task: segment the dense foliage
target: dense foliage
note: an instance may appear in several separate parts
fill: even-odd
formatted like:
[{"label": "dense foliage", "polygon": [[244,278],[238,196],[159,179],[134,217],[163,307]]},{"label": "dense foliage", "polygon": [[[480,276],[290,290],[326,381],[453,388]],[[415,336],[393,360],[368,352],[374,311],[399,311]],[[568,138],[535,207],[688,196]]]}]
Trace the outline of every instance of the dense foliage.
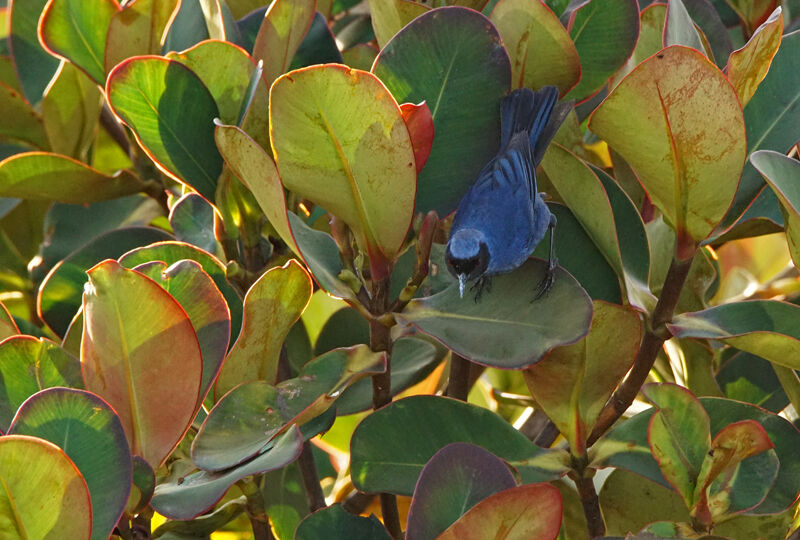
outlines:
[{"label": "dense foliage", "polygon": [[[0,464],[0,537],[12,539],[201,539],[227,532],[246,538],[570,539],[603,537],[781,539],[797,536],[800,486],[800,345],[797,265],[800,249],[800,8],[798,0],[546,0],[0,0]],[[554,241],[559,263],[553,289],[534,300],[549,248],[549,239],[516,271],[495,277],[478,302],[461,296],[442,256],[454,208],[499,145],[500,102],[514,88],[553,85],[573,108],[538,167],[539,184],[558,223]]]}]

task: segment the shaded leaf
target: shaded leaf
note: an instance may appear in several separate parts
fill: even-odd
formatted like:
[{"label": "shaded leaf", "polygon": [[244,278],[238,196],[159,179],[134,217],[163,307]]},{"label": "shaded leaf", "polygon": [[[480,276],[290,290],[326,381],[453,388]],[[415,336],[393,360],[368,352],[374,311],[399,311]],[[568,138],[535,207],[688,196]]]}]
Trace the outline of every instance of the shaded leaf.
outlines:
[{"label": "shaded leaf", "polygon": [[663,43],[664,47],[675,45],[683,45],[694,49],[707,55],[703,43],[700,32],[696,27],[682,0],[668,0],[668,6],[666,14]]},{"label": "shaded leaf", "polygon": [[754,404],[774,413],[780,412],[788,405],[789,401],[772,366],[767,360],[751,354],[731,349],[734,354],[728,359],[723,362],[715,377],[718,384],[727,398]]},{"label": "shaded leaf", "polygon": [[177,240],[192,244],[212,254],[219,253],[221,248],[214,233],[214,207],[207,201],[195,193],[187,193],[174,203],[170,210],[169,221]]},{"label": "shaded leaf", "polygon": [[[490,366],[516,369],[535,363],[553,347],[573,343],[588,333],[592,310],[590,299],[574,278],[561,268],[557,269],[554,287],[547,294],[534,301],[536,284],[541,281],[547,263],[534,258],[512,273],[494,276],[491,291],[485,291],[478,302],[459,296],[457,283],[434,296],[412,300],[401,314],[395,316],[401,324],[412,325],[441,342],[450,349],[473,361]],[[543,320],[542,313],[549,314]]]},{"label": "shaded leaf", "polygon": [[291,327],[298,319],[308,303],[312,290],[312,284],[309,276],[302,266],[295,260],[291,260],[282,267],[273,268],[265,273],[253,284],[245,297],[242,330],[228,355],[215,384],[215,394],[216,400],[240,383],[258,379],[274,383],[277,377],[278,363],[281,347]]},{"label": "shaded leaf", "polygon": [[131,491],[126,508],[126,514],[134,515],[149,504],[154,491],[156,482],[154,471],[146,461],[139,456],[132,456],[132,482]]},{"label": "shaded leaf", "polygon": [[40,16],[48,0],[11,0],[8,7],[9,19],[9,47],[16,71],[25,96],[30,104],[36,105],[41,101],[45,89],[59,65],[59,60],[46,52],[39,42],[37,29]]},{"label": "shaded leaf", "polygon": [[264,80],[268,86],[289,69],[290,64],[296,52],[308,30],[314,17],[316,4],[315,0],[277,0],[271,3],[263,19],[254,43],[252,57],[256,62],[260,60],[264,62]]},{"label": "shaded leaf", "polygon": [[725,0],[728,4],[739,16],[743,24],[744,30],[747,35],[764,22],[779,5],[778,0]]},{"label": "shaded leaf", "polygon": [[[296,52],[288,68],[293,70],[318,64],[333,63],[340,64],[344,63],[335,38],[324,16],[317,10],[312,20],[311,25]],[[369,71],[371,65],[364,67],[364,71]]]},{"label": "shaded leaf", "polygon": [[[643,61],[661,50],[663,46],[663,38],[666,15],[666,5],[661,3],[652,3],[640,11],[640,30],[636,45],[630,57],[611,79],[609,84],[612,89],[629,73]],[[617,167],[616,159],[612,159]]]},{"label": "shaded leaf", "polygon": [[89,392],[64,388],[51,388],[35,394],[21,406],[9,430],[9,434],[38,437],[59,446],[74,463],[86,482],[91,499],[92,540],[104,540],[110,536],[125,508],[131,486],[131,456],[121,422],[113,409],[99,397]]},{"label": "shaded leaf", "polygon": [[430,7],[420,3],[409,0],[370,0],[369,3],[371,19],[378,45],[381,49],[404,27],[417,17],[429,11]]},{"label": "shaded leaf", "polygon": [[38,113],[27,102],[21,93],[5,83],[0,82],[0,102],[4,115],[4,119],[0,126],[0,139],[4,142],[12,142],[25,144],[46,150],[50,147],[42,119]]},{"label": "shaded leaf", "polygon": [[429,11],[412,21],[385,46],[375,61],[373,71],[387,87],[398,102],[418,103],[424,100],[430,108],[434,123],[435,137],[429,160],[419,176],[416,210],[425,213],[433,209],[441,216],[451,213],[483,167],[496,153],[500,137],[500,103],[509,88],[511,70],[509,60],[497,31],[485,17],[469,9],[457,7],[447,7]]},{"label": "shaded leaf", "polygon": [[747,105],[761,82],[767,74],[771,63],[780,46],[783,26],[783,18],[780,9],[776,9],[772,14],[762,25],[758,27],[745,46],[733,52],[728,59],[727,72],[728,78],[736,91],[743,107]]},{"label": "shaded leaf", "polygon": [[340,504],[334,504],[313,513],[302,521],[295,532],[294,540],[314,540],[324,537],[333,540],[390,540],[390,536],[379,520],[373,515],[368,518],[354,515],[344,510]]},{"label": "shaded leaf", "polygon": [[[108,259],[88,271],[89,281],[83,298],[84,330],[81,346],[81,362],[86,387],[108,401],[120,415],[132,452],[143,457],[155,469],[163,463],[187,431],[194,415],[202,376],[202,357],[198,340],[189,318],[178,302],[156,283],[142,274],[126,268]],[[153,358],[160,359],[158,370],[153,369]]]},{"label": "shaded leaf", "polygon": [[108,27],[104,61],[105,73],[109,73],[115,65],[130,57],[142,55],[157,55],[161,53],[162,43],[168,23],[179,7],[181,0],[136,0],[126,4],[123,9],[112,16]]}]

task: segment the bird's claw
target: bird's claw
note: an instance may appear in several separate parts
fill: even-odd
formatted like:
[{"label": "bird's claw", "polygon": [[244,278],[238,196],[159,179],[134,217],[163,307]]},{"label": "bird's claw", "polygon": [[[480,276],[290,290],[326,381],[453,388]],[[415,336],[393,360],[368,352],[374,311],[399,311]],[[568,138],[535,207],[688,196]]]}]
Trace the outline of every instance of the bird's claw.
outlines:
[{"label": "bird's claw", "polygon": [[549,262],[543,278],[537,286],[537,293],[535,297],[532,301],[533,302],[537,300],[543,296],[547,295],[553,286],[555,281],[555,273],[558,261],[554,260]]},{"label": "bird's claw", "polygon": [[491,293],[492,286],[492,282],[490,276],[483,275],[477,279],[470,289],[471,291],[475,291],[474,302],[477,303],[480,299],[484,290]]}]

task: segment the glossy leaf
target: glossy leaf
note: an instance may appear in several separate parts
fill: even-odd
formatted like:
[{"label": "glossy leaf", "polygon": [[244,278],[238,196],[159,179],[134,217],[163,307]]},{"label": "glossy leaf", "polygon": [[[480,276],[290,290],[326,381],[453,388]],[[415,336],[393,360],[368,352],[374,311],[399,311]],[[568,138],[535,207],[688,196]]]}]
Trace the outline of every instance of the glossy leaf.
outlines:
[{"label": "glossy leaf", "polygon": [[87,486],[78,469],[60,448],[49,442],[37,438],[20,435],[11,435],[0,438],[0,478],[4,488],[0,496],[0,515],[6,517],[3,529],[4,535],[10,539],[46,538],[50,535],[80,540],[89,540],[91,536],[92,511]]},{"label": "glossy leaf", "polygon": [[6,432],[19,406],[32,395],[46,388],[57,386],[82,387],[81,370],[78,360],[59,347],[56,343],[44,338],[38,339],[31,336],[18,335],[5,340],[0,345],[0,379],[2,383],[0,390],[0,429]]},{"label": "glossy leaf", "polygon": [[792,258],[796,266],[800,260],[800,190],[796,184],[800,179],[800,165],[796,160],[770,150],[758,150],[751,155],[750,162],[762,175],[774,192],[780,202],[784,219],[786,238]]},{"label": "glossy leaf", "polygon": [[666,14],[663,43],[665,48],[672,45],[683,45],[694,49],[707,55],[703,43],[700,32],[696,27],[682,0],[669,0]]},{"label": "glossy leaf", "polygon": [[657,409],[650,420],[648,431],[648,440],[651,450],[665,478],[681,495],[688,507],[692,507],[696,501],[695,496],[698,480],[705,457],[711,448],[711,440],[709,431],[710,419],[698,400],[687,390],[675,384],[661,384],[659,385],[646,385],[642,391],[649,400],[654,403]]},{"label": "glossy leaf", "polygon": [[692,313],[686,313],[675,317],[669,327],[672,334],[677,337],[687,337],[716,339],[780,365],[796,369],[800,368],[797,355],[800,350],[800,335],[796,321],[800,315],[800,307],[784,302],[765,300],[729,303]]},{"label": "glossy leaf", "polygon": [[252,57],[255,61],[262,60],[264,64],[264,79],[268,86],[289,69],[290,64],[313,20],[316,4],[314,0],[277,0],[271,3],[262,22],[255,40]]},{"label": "glossy leaf", "polygon": [[120,420],[114,410],[99,397],[89,392],[63,388],[51,388],[35,394],[21,406],[9,430],[9,434],[37,437],[59,446],[74,463],[86,482],[91,499],[92,540],[104,540],[110,536],[125,508],[131,486],[131,455]]},{"label": "glossy leaf", "polygon": [[434,130],[433,119],[430,110],[425,102],[423,102],[417,105],[409,103],[404,103],[400,105],[401,113],[408,129],[414,151],[415,165],[418,174],[424,167],[430,154],[434,138]]},{"label": "glossy leaf", "polygon": [[780,46],[783,26],[783,17],[781,12],[778,8],[755,32],[744,47],[733,52],[728,59],[727,74],[730,81],[738,95],[743,107],[747,105],[761,82],[767,74],[773,59]]},{"label": "glossy leaf", "polygon": [[142,55],[156,55],[161,53],[162,43],[167,25],[179,7],[180,0],[136,0],[126,4],[123,9],[112,16],[108,27],[104,61],[105,73],[110,72],[115,65],[130,57]]},{"label": "glossy leaf", "polygon": [[[369,351],[365,344],[347,349],[337,349],[319,357],[305,366],[296,377],[273,385],[263,380],[255,380],[239,385],[219,400],[201,427],[192,445],[192,459],[196,466],[209,471],[218,471],[240,464],[263,450],[280,433],[293,423],[300,426],[317,417],[330,407],[341,392],[350,382],[371,374],[380,373],[385,370],[385,359],[383,355]],[[307,439],[317,433],[308,435],[303,428],[304,435]]]},{"label": "glossy leaf", "polygon": [[427,12],[412,21],[385,46],[375,61],[373,71],[387,87],[398,102],[427,103],[432,113],[435,133],[433,146],[426,166],[419,175],[416,211],[427,212],[434,209],[441,217],[451,213],[483,167],[496,153],[499,142],[500,103],[510,87],[510,64],[498,33],[487,19],[475,11],[458,7],[446,7]]},{"label": "glossy leaf", "polygon": [[188,315],[198,340],[202,356],[202,378],[196,408],[199,409],[218,374],[226,356],[231,332],[230,313],[224,298],[212,279],[197,262],[190,260],[181,260],[171,265],[158,261],[137,266],[136,270],[151,278],[157,283],[177,301]]},{"label": "glossy leaf", "polygon": [[95,132],[102,105],[101,92],[94,82],[70,62],[63,62],[55,76],[55,80],[48,88],[42,103],[42,113],[45,130],[54,152],[78,159],[84,159],[95,137]]},{"label": "glossy leaf", "polygon": [[640,343],[642,331],[638,314],[634,309],[595,301],[592,325],[588,335],[576,344],[553,349],[540,361],[523,372],[526,383],[537,403],[566,437],[574,455],[581,455],[586,451],[585,442],[606,402],[632,365]]},{"label": "glossy leaf", "polygon": [[639,31],[639,14],[638,5],[635,0],[593,0],[581,4],[570,16],[567,28],[580,58],[581,76],[577,86],[570,91],[567,97],[581,100],[593,94],[627,61],[635,47]]},{"label": "glossy leaf", "polygon": [[9,33],[9,46],[19,80],[24,94],[29,103],[36,105],[41,101],[45,89],[59,65],[59,60],[46,52],[39,43],[37,27],[40,16],[48,0],[10,0],[8,8],[10,19],[8,23]]},{"label": "glossy leaf", "polygon": [[316,540],[320,538],[328,538],[332,540],[390,540],[390,536],[379,520],[373,514],[368,518],[354,515],[344,510],[340,504],[334,504],[315,512],[304,519],[300,524],[295,532],[294,540]]},{"label": "glossy leaf", "polygon": [[527,484],[494,494],[475,506],[441,535],[439,540],[477,540],[489,537],[508,540],[517,539],[555,540],[558,536],[561,525],[562,503],[561,496],[557,488],[548,484]]},{"label": "glossy leaf", "polygon": [[[197,75],[213,97],[219,110],[219,117],[225,124],[233,124],[237,122],[247,98],[251,78],[256,70],[256,65],[245,51],[233,44],[223,41],[209,40],[204,41],[185,51],[179,53],[173,52],[167,54],[168,59],[180,62]],[[259,85],[261,92],[257,99],[267,102],[266,90]],[[267,121],[262,117],[261,122]]]},{"label": "glossy leaf", "polygon": [[[773,59],[767,74],[758,86],[755,93],[745,108],[744,116],[747,133],[748,155],[764,148],[786,154],[798,139],[796,127],[800,119],[800,57],[795,53],[800,45],[800,31],[795,31],[783,36],[780,47]],[[779,216],[773,195],[769,190],[764,190],[764,180],[750,164],[746,163],[734,201],[719,228],[721,232],[733,225],[752,203],[754,209],[744,216],[742,221],[763,216],[770,216],[772,208]]]},{"label": "glossy leaf", "polygon": [[[709,235],[724,215],[733,198],[745,157],[744,123],[736,94],[720,71],[701,54],[689,48],[672,46],[642,63],[619,84],[593,115],[589,127],[618,151],[636,172],[653,202],[678,232],[678,255],[685,258],[693,249],[692,241],[699,242]],[[632,130],[650,136],[628,137]]]},{"label": "glossy leaf", "polygon": [[481,447],[466,443],[452,443],[442,448],[430,459],[421,472],[415,488],[409,512],[406,533],[407,540],[434,540],[471,508],[493,494],[517,486],[514,478],[505,462]]},{"label": "glossy leaf", "polygon": [[[360,490],[368,492],[382,491],[404,495],[411,495],[422,469],[435,453],[448,444],[456,442],[464,442],[477,445],[504,459],[517,469],[524,482],[543,481],[560,477],[566,469],[565,456],[557,451],[541,450],[495,413],[479,407],[447,398],[432,396],[415,396],[396,401],[367,416],[357,427],[351,439],[351,475],[354,485]],[[415,429],[410,431],[401,426],[415,425]],[[426,422],[418,422],[423,417]]]},{"label": "glossy leaf", "polygon": [[[557,269],[554,286],[547,294],[534,301],[536,284],[541,282],[546,262],[534,259],[527,262],[512,273],[493,277],[491,291],[484,291],[479,302],[460,297],[456,282],[444,291],[433,296],[412,300],[404,311],[395,317],[403,324],[410,325],[435,338],[452,350],[473,361],[489,366],[516,369],[536,363],[548,351],[554,347],[576,342],[588,332],[592,311],[591,300],[574,278],[561,268]],[[548,313],[544,319],[541,313]]]},{"label": "glossy leaf", "polygon": [[0,162],[0,196],[24,198],[34,200],[57,201],[76,204],[83,204],[106,200],[143,191],[144,185],[138,178],[128,171],[121,171],[112,176],[108,176],[77,161],[62,155],[42,152],[27,152],[14,155]]},{"label": "glossy leaf", "polygon": [[[347,223],[361,248],[369,255],[373,276],[377,280],[387,272],[386,265],[392,261],[405,239],[413,215],[416,178],[413,149],[409,133],[397,104],[380,81],[370,73],[334,65],[323,65],[292,72],[278,79],[272,87],[270,97],[270,119],[273,149],[281,179],[287,188],[323,207]],[[321,174],[329,178],[323,186],[317,181]]]},{"label": "glossy leaf", "polygon": [[214,233],[214,207],[200,196],[194,193],[187,193],[174,203],[170,210],[169,221],[177,240],[194,245],[210,253],[217,253],[221,250]]},{"label": "glossy leaf", "polygon": [[536,89],[549,85],[557,86],[561,96],[566,95],[578,82],[581,77],[581,64],[577,50],[570,36],[557,17],[544,2],[524,0],[500,0],[491,12],[491,20],[496,25],[511,59],[512,75],[512,86],[516,88],[526,87]]},{"label": "glossy leaf", "polygon": [[52,268],[41,284],[37,298],[37,313],[57,335],[63,336],[81,306],[81,296],[87,279],[85,271],[106,258],[115,258],[136,247],[164,240],[170,237],[166,233],[158,229],[145,227],[131,227],[114,230],[98,237],[72,253]]},{"label": "glossy leaf", "polygon": [[370,0],[369,4],[372,23],[379,48],[383,48],[399,31],[417,17],[429,11],[431,7],[409,0]]},{"label": "glossy leaf", "polygon": [[235,340],[242,325],[242,302],[236,291],[227,280],[225,266],[218,260],[210,254],[186,243],[171,241],[162,241],[146,246],[132,249],[119,258],[119,263],[128,268],[133,268],[144,263],[154,261],[161,261],[170,266],[183,259],[194,260],[200,264],[202,268],[214,281],[217,287],[225,298],[231,314],[231,341]]},{"label": "glossy leaf", "polygon": [[159,484],[156,488],[151,504],[154,509],[161,514],[172,519],[190,519],[206,511],[219,501],[231,485],[249,475],[262,473],[281,468],[298,458],[302,448],[303,438],[297,427],[292,427],[289,431],[274,440],[274,444],[257,457],[234,468],[216,473],[200,471],[176,478],[167,483]]},{"label": "glossy leaf", "polygon": [[0,127],[0,141],[7,142],[22,143],[46,150],[50,148],[43,122],[40,116],[17,90],[0,81],[0,101],[4,114],[4,119]]},{"label": "glossy leaf", "polygon": [[194,189],[208,200],[213,201],[218,177],[222,170],[222,159],[216,149],[213,138],[213,121],[220,113],[212,95],[197,75],[179,62],[157,57],[136,57],[117,65],[108,76],[106,91],[112,109],[133,131],[139,143],[160,168],[170,176]]},{"label": "glossy leaf", "polygon": [[292,260],[282,267],[273,268],[265,273],[253,284],[245,297],[242,330],[228,355],[215,384],[215,395],[217,399],[240,383],[255,380],[264,380],[274,384],[277,377],[279,355],[284,341],[291,327],[298,319],[308,303],[312,292],[312,285],[309,275],[297,261]]},{"label": "glossy leaf", "polygon": [[[194,415],[202,378],[202,357],[198,340],[189,318],[178,302],[156,283],[142,274],[125,268],[115,261],[107,260],[88,270],[89,280],[83,300],[85,322],[81,350],[81,362],[86,388],[104,398],[120,415],[132,452],[143,457],[155,469],[163,463],[186,432]],[[159,359],[158,369],[153,369],[153,359]]]},{"label": "glossy leaf", "polygon": [[117,0],[49,0],[41,16],[39,23],[40,41],[52,55],[69,60],[87,73],[96,82],[102,85],[106,78],[105,61],[106,39],[109,25],[113,16],[121,10]]}]

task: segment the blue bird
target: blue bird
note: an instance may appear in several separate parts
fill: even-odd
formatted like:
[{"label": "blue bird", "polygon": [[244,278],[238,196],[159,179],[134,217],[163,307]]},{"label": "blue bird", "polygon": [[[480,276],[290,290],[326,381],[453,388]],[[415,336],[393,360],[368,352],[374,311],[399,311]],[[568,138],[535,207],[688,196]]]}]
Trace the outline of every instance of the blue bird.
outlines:
[{"label": "blue bird", "polygon": [[512,271],[524,263],[549,230],[550,236],[550,249],[547,272],[538,287],[537,300],[552,287],[555,277],[556,260],[553,253],[553,232],[557,221],[544,202],[543,194],[537,192],[536,169],[549,143],[572,107],[572,103],[557,104],[558,89],[549,85],[535,92],[527,88],[515,90],[503,100],[501,118],[501,142],[498,154],[488,162],[457,207],[445,254],[448,270],[459,280],[459,293],[462,298],[466,283],[475,280],[476,302],[485,287],[490,287],[491,276]]}]

